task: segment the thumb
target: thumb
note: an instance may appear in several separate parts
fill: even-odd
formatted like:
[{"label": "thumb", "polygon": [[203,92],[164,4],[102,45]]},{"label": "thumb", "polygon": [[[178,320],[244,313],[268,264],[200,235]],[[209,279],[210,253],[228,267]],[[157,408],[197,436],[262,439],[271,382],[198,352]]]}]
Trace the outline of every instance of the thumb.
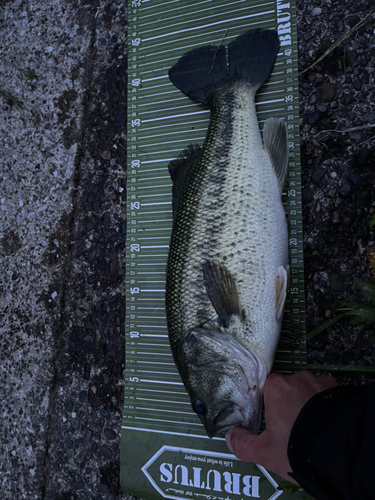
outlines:
[{"label": "thumb", "polygon": [[266,431],[259,435],[254,434],[248,430],[240,427],[233,427],[226,433],[225,437],[227,445],[234,455],[241,460],[256,463],[260,465],[264,465],[264,460],[267,456],[268,446],[268,436]]}]

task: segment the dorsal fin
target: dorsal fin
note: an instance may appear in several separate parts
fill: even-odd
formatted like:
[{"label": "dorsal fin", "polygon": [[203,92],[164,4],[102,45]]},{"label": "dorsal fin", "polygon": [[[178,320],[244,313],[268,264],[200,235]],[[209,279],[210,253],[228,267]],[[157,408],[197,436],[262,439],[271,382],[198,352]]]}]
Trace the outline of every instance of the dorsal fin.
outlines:
[{"label": "dorsal fin", "polygon": [[176,159],[171,161],[168,166],[169,172],[173,183],[172,202],[173,215],[175,218],[179,201],[186,186],[190,172],[197,163],[201,155],[202,149],[198,144],[192,144],[182,151]]}]

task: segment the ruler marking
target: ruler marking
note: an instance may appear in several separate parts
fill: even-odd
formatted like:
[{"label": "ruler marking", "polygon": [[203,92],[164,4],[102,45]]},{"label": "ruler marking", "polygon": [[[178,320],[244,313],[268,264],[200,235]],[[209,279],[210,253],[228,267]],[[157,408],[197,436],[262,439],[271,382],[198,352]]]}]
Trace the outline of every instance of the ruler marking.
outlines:
[{"label": "ruler marking", "polygon": [[[239,9],[234,10],[229,12],[227,11],[215,14],[215,15],[208,16],[205,18],[199,18],[199,20],[207,19],[211,17],[224,16],[226,17],[229,13],[238,12],[243,10],[247,10],[250,8],[254,8],[263,7],[267,5],[273,5],[273,2],[267,2],[269,3],[258,4],[260,5],[249,6]],[[185,17],[185,13],[174,17],[166,18],[161,19],[163,22],[172,19],[180,18],[181,17]],[[212,10],[212,7],[205,9],[199,9],[199,13]],[[152,22],[138,25],[141,27],[146,26],[150,24],[156,24],[153,20]],[[230,6],[240,3],[243,5],[243,3],[241,0],[236,2],[231,2]],[[181,8],[170,9],[170,12],[177,10],[181,11]],[[197,6],[194,1],[194,6],[197,12],[198,12],[196,8]],[[225,5],[219,6],[225,8],[228,6],[224,4]],[[186,24],[186,20],[182,23],[176,23],[179,24]],[[165,29],[165,27],[155,28],[158,29]],[[193,19],[190,21],[192,22],[195,20]],[[146,17],[150,17],[150,15]],[[159,13],[162,14],[164,13]],[[150,30],[153,31],[155,30]]]},{"label": "ruler marking", "polygon": [[264,16],[268,14],[274,14],[276,10],[272,10],[253,14],[248,15],[230,19],[226,19],[217,22],[199,26],[197,27],[187,28],[173,32],[167,33],[160,35],[143,39],[143,43],[149,41],[162,38],[169,36],[176,35],[190,31],[199,30],[208,27],[214,26],[225,23],[228,24],[235,21],[252,18],[255,17]]}]

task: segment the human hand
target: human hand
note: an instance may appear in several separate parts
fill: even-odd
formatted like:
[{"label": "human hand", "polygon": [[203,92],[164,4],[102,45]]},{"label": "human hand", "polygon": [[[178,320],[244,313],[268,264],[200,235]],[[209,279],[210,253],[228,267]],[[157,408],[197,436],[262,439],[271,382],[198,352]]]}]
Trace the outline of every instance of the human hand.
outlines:
[{"label": "human hand", "polygon": [[266,430],[259,435],[255,435],[251,432],[241,427],[232,428],[226,433],[225,437],[228,447],[234,454],[239,459],[256,463],[277,474],[284,479],[297,484],[287,473],[292,471],[289,463],[287,452],[289,437],[294,423],[300,411],[307,401],[317,393],[337,385],[334,379],[329,376],[316,376],[306,370],[292,375],[285,376],[278,374],[270,374],[266,380],[264,387],[264,395]]}]

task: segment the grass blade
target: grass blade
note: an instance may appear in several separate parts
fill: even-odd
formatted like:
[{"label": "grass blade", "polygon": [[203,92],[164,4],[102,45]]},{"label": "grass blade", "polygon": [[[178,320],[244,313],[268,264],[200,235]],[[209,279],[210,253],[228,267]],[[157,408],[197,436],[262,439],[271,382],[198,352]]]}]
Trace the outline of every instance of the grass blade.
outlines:
[{"label": "grass blade", "polygon": [[335,323],[343,317],[353,315],[351,314],[353,313],[348,311],[332,319],[309,332],[306,336],[306,341],[310,340],[322,332]]},{"label": "grass blade", "polygon": [[372,9],[364,18],[346,33],[343,35],[330,46],[317,60],[299,74],[301,75],[307,71],[312,68],[322,60],[355,31],[359,29],[368,19],[370,17],[375,13],[375,9]]}]

